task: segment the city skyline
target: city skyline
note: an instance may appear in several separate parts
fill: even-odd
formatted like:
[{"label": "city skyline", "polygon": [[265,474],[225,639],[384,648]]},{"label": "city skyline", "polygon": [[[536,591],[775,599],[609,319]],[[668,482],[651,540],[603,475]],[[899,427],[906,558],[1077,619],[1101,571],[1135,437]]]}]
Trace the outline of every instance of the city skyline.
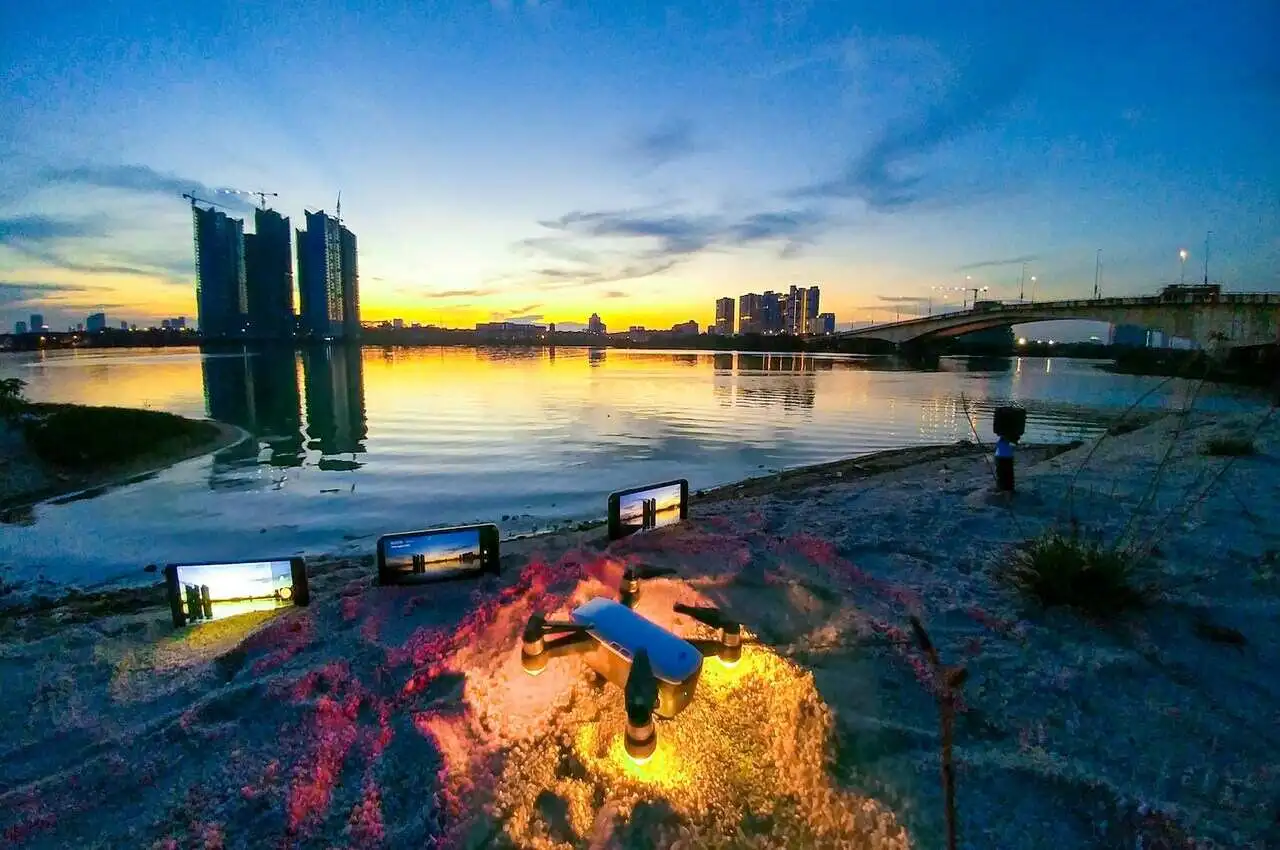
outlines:
[{"label": "city skyline", "polygon": [[[583,11],[556,2],[444,4],[432,18],[371,3],[361,11],[325,7],[302,17],[212,3],[190,10],[157,3],[123,21],[108,9],[6,9],[7,29],[31,33],[6,56],[22,83],[0,97],[9,132],[0,145],[0,318],[9,328],[35,310],[59,328],[99,311],[144,323],[197,312],[186,190],[226,205],[232,217],[248,216],[260,187],[292,221],[345,192],[362,251],[362,317],[466,328],[485,321],[581,322],[594,310],[617,326],[665,328],[690,318],[710,326],[718,293],[775,290],[793,280],[821,280],[825,305],[842,323],[923,313],[932,289],[978,281],[995,298],[1016,298],[1025,261],[1044,300],[1087,295],[1093,287],[1095,251],[1103,249],[1103,294],[1142,293],[1199,273],[1210,229],[1210,275],[1231,289],[1275,290],[1280,266],[1280,217],[1268,188],[1280,181],[1269,140],[1276,136],[1280,75],[1265,39],[1280,23],[1274,3],[1242,0],[1232,15],[1202,16],[1189,7],[1116,10],[1093,1],[1056,10],[1001,3],[976,15],[963,4],[860,10],[832,2],[751,3],[725,11],[688,3]],[[101,56],[91,83],[70,69],[89,55]]]}]

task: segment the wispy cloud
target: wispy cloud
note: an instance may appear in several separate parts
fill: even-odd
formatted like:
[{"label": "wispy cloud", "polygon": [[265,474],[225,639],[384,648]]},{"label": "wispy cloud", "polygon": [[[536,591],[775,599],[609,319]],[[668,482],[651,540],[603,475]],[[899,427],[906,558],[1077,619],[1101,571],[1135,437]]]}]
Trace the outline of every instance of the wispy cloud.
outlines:
[{"label": "wispy cloud", "polygon": [[629,146],[629,153],[651,170],[698,152],[700,146],[696,138],[693,123],[687,119],[672,119],[641,133]]},{"label": "wispy cloud", "polygon": [[845,168],[833,177],[797,190],[796,197],[861,200],[872,211],[891,212],[918,206],[964,203],[997,187],[967,178],[929,172],[922,165],[922,161],[954,142],[994,125],[1019,95],[1029,77],[1032,64],[1025,56],[1007,64],[969,69],[953,76],[951,85],[945,85],[922,106],[884,128],[866,149],[851,157]]},{"label": "wispy cloud", "polygon": [[539,324],[544,323],[544,314],[507,315],[496,313],[491,315],[494,321],[503,321],[518,324]]},{"label": "wispy cloud", "polygon": [[982,260],[961,265],[956,267],[954,271],[967,271],[985,268],[1008,266],[1034,262],[1039,259],[1038,255],[1032,254],[1028,254],[1008,258],[990,259]]},{"label": "wispy cloud", "polygon": [[0,303],[12,308],[36,304],[52,295],[83,293],[89,291],[87,287],[71,284],[5,281],[0,281]]},{"label": "wispy cloud", "polygon": [[251,211],[254,205],[241,195],[216,188],[196,179],[158,171],[148,166],[139,164],[106,165],[100,164],[85,164],[71,167],[45,168],[39,175],[46,184],[61,184],[82,185],[148,194],[176,197],[188,193],[216,202],[232,210]]},{"label": "wispy cloud", "polygon": [[614,299],[630,297],[629,293],[618,290],[611,290],[599,294],[599,297],[606,299]]},{"label": "wispy cloud", "polygon": [[930,299],[926,296],[889,296],[881,295],[877,297],[883,302],[895,304],[922,304],[927,303]]},{"label": "wispy cloud", "polygon": [[75,220],[41,215],[26,215],[0,219],[0,244],[15,246],[29,246],[58,240],[102,235],[101,223],[80,219]]},{"label": "wispy cloud", "polygon": [[423,291],[415,290],[405,287],[401,291],[424,299],[446,299],[472,297],[482,297],[497,294],[500,290],[489,288],[472,288],[435,291]]}]

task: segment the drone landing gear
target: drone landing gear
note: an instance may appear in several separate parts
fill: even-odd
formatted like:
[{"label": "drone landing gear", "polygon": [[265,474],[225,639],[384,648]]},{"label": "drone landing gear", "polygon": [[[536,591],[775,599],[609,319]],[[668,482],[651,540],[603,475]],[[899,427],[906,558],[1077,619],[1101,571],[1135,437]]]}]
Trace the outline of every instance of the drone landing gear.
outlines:
[{"label": "drone landing gear", "polygon": [[657,738],[653,715],[659,697],[657,683],[646,650],[640,648],[635,654],[625,688],[625,707],[627,716],[624,745],[627,753],[634,760],[641,763],[648,760],[656,750]]},{"label": "drone landing gear", "polygon": [[542,672],[550,659],[561,656],[589,650],[594,645],[588,628],[580,624],[564,622],[548,622],[542,614],[534,614],[528,622],[522,635],[521,663],[526,672],[535,676]]},{"label": "drone landing gear", "polygon": [[742,631],[741,624],[725,616],[718,608],[707,606],[692,606],[678,603],[673,606],[676,612],[684,614],[718,632],[719,636],[713,639],[697,639],[689,641],[705,656],[717,656],[724,665],[731,667],[740,660],[742,649]]}]

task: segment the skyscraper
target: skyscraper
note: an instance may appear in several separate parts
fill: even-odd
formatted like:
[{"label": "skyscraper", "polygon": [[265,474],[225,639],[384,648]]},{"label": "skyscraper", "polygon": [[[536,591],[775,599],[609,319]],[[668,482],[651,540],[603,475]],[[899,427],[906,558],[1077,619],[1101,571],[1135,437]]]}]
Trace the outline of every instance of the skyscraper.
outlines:
[{"label": "skyscraper", "polygon": [[87,331],[91,333],[100,332],[105,330],[107,322],[105,313],[99,312],[88,316],[85,323]]},{"label": "skyscraper", "polygon": [[287,338],[292,336],[294,328],[293,270],[289,219],[273,210],[259,208],[255,210],[255,234],[244,235],[247,288],[249,334],[259,338]]},{"label": "skyscraper", "polygon": [[15,329],[14,333],[17,335],[21,335],[27,333],[28,327],[28,323],[24,321],[19,320],[15,322]]},{"label": "skyscraper", "polygon": [[340,226],[336,219],[320,211],[305,213],[307,229],[296,231],[298,272],[302,331],[304,335],[320,339],[341,337],[344,330],[344,301],[342,289],[341,246]]},{"label": "skyscraper", "polygon": [[357,257],[357,242],[354,233],[340,224],[339,229],[339,240],[341,275],[341,284],[343,304],[344,337],[355,338],[360,334],[358,262]]},{"label": "skyscraper", "polygon": [[31,314],[29,318],[30,318],[29,328],[31,332],[38,333],[44,330],[45,328],[44,318],[42,314]]},{"label": "skyscraper", "polygon": [[595,335],[604,335],[606,332],[606,326],[598,314],[593,313],[589,319],[588,324],[588,333]]},{"label": "skyscraper", "polygon": [[739,315],[738,319],[739,333],[744,334],[758,334],[763,332],[762,319],[762,295],[753,293],[747,293],[739,297]]},{"label": "skyscraper", "polygon": [[734,319],[734,302],[732,298],[725,297],[716,300],[716,311],[715,332],[720,335],[728,336],[733,335],[735,330]]},{"label": "skyscraper", "polygon": [[229,218],[226,214],[213,208],[205,209],[192,205],[196,262],[198,322],[205,338],[239,335],[243,331],[247,302],[244,250],[243,220]]},{"label": "skyscraper", "polygon": [[783,332],[782,296],[772,291],[765,291],[761,297],[760,316],[761,332],[767,334],[777,334]]},{"label": "skyscraper", "polygon": [[804,302],[803,321],[797,332],[808,334],[818,334],[822,332],[819,328],[818,321],[819,314],[820,290],[818,286],[809,286]]},{"label": "skyscraper", "polygon": [[816,334],[827,335],[834,334],[835,330],[835,314],[827,312],[819,314],[814,321],[816,329],[812,332]]}]

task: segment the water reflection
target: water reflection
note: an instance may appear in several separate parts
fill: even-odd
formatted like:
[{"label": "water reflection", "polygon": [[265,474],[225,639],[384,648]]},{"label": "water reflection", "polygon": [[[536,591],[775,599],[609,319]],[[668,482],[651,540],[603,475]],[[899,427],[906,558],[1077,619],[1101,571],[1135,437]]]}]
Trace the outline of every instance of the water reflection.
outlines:
[{"label": "water reflection", "polygon": [[[322,457],[319,465],[323,469],[355,469],[363,465],[355,461],[354,455],[364,452],[367,433],[363,367],[360,348],[346,346],[311,349],[303,354],[304,379],[306,394],[308,448],[320,450]],[[341,454],[352,454],[350,460],[327,457]]]},{"label": "water reflection", "polygon": [[802,354],[737,353],[723,353],[714,355],[713,395],[722,407],[764,407],[777,406],[785,410],[803,410],[814,407],[817,395],[816,372],[832,370],[836,361]]},{"label": "water reflection", "polygon": [[[349,347],[327,347],[308,350],[300,354],[290,349],[267,348],[245,351],[239,354],[206,356],[201,363],[207,416],[239,426],[255,438],[217,453],[211,486],[221,489],[245,484],[227,476],[228,472],[262,463],[278,469],[300,468],[308,463],[308,450],[320,452],[315,465],[325,470],[351,470],[361,467],[355,456],[364,452],[367,426],[361,349]],[[302,417],[302,387],[306,398],[306,426],[304,431]]]}]

